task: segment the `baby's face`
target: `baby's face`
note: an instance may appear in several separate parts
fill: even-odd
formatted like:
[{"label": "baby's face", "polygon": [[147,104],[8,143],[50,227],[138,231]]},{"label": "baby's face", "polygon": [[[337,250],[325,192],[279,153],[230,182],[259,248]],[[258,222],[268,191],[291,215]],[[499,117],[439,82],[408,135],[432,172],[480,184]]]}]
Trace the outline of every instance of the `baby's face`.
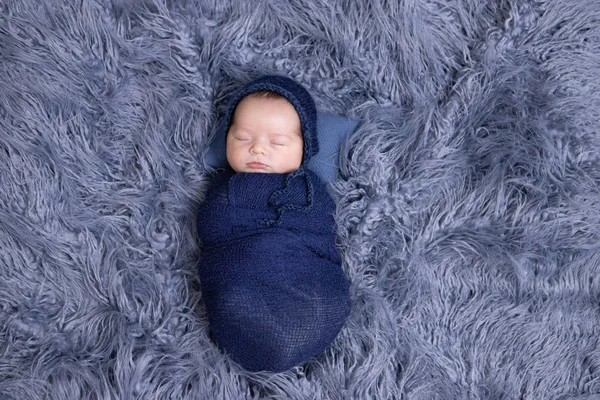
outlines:
[{"label": "baby's face", "polygon": [[303,154],[303,142],[300,119],[292,104],[284,99],[276,98],[246,97],[237,105],[227,136],[227,148],[226,153],[229,164],[237,172],[284,173],[289,173],[298,169],[301,163]]}]

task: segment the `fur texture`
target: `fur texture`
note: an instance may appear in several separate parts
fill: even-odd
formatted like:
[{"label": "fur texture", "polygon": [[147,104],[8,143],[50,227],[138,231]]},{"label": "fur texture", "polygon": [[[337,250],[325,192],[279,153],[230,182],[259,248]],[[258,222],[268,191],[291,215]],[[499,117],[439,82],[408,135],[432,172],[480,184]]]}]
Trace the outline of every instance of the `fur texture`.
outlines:
[{"label": "fur texture", "polygon": [[[600,167],[600,2],[596,0],[372,0],[225,1],[221,0],[12,0],[0,2],[0,376],[0,399],[587,399],[600,397]],[[350,278],[354,309],[338,340],[322,356],[283,374],[251,374],[235,368],[210,341],[195,268],[199,253],[193,220],[207,183],[203,153],[225,106],[223,100],[244,82],[267,73],[287,74],[308,87],[321,110],[348,116],[363,122],[341,153],[341,178],[333,183],[343,267]]]}]

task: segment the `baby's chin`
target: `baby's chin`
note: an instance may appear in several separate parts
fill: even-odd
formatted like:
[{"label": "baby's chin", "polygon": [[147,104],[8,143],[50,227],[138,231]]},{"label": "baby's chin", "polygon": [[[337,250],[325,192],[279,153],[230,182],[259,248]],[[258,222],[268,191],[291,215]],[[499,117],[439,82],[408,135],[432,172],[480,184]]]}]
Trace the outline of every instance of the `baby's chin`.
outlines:
[{"label": "baby's chin", "polygon": [[235,173],[261,173],[282,174],[286,174],[291,173],[297,170],[301,166],[280,165],[266,164],[259,162],[250,162],[246,163],[232,163],[233,165],[230,164]]},{"label": "baby's chin", "polygon": [[237,171],[233,170],[237,173],[247,173],[266,174],[285,174],[293,172],[288,170],[284,171],[270,170],[258,170],[248,169],[244,169],[242,170]]}]

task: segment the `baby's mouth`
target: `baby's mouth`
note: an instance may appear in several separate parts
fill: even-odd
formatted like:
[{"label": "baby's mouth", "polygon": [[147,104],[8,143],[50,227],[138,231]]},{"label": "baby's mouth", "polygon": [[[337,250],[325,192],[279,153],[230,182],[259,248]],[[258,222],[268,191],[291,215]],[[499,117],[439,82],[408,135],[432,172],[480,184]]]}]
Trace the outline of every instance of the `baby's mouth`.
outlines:
[{"label": "baby's mouth", "polygon": [[250,169],[263,170],[267,168],[267,165],[259,162],[251,162],[247,163],[247,165]]}]

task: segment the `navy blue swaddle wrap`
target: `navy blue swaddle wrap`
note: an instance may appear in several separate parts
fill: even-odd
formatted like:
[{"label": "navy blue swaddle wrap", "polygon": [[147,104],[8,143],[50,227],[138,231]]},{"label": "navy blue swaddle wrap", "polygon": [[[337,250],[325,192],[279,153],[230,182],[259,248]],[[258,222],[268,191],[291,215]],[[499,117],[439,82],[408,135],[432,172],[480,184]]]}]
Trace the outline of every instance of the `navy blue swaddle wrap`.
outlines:
[{"label": "navy blue swaddle wrap", "polygon": [[[335,205],[324,184],[315,173],[304,166],[318,150],[316,131],[316,109],[310,94],[299,84],[288,78],[277,76],[267,76],[252,82],[235,94],[225,117],[224,127],[228,127],[237,104],[249,93],[266,90],[282,95],[294,106],[300,118],[304,144],[304,152],[300,169],[288,174],[268,173],[235,173],[231,168],[216,174],[198,211],[197,226],[203,249],[199,267],[202,295],[210,325],[211,337],[231,358],[250,371],[285,371],[321,353],[336,337],[351,310],[347,279],[341,267],[341,259],[335,244]],[[227,135],[227,128],[220,134]]]}]

